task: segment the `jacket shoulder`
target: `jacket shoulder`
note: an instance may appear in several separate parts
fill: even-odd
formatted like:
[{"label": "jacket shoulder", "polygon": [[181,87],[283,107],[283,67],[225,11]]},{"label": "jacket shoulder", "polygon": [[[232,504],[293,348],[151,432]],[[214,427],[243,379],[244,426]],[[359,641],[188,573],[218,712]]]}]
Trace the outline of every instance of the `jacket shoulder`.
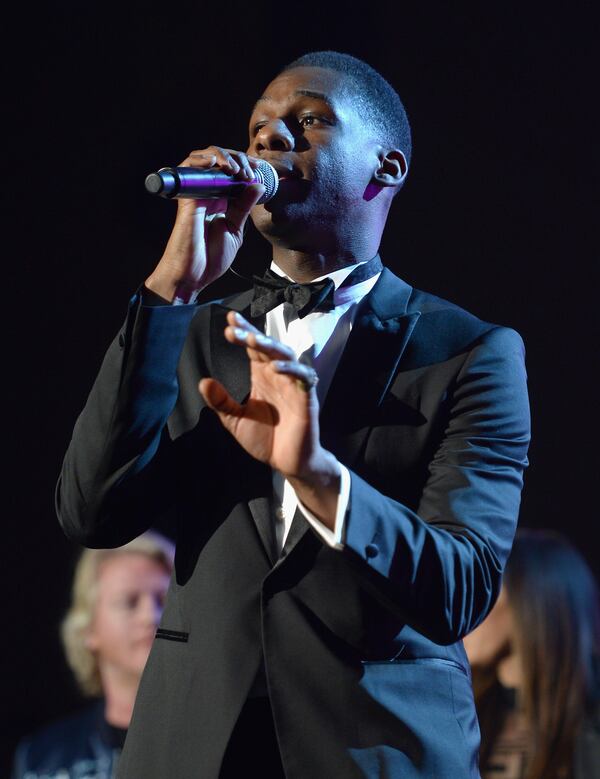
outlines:
[{"label": "jacket shoulder", "polygon": [[517,351],[523,354],[524,346],[520,334],[512,328],[485,321],[457,305],[440,297],[414,288],[406,311],[421,313],[410,344],[413,357],[419,363],[419,353],[427,353],[427,362],[441,362],[471,351],[481,343],[488,349],[495,352]]}]

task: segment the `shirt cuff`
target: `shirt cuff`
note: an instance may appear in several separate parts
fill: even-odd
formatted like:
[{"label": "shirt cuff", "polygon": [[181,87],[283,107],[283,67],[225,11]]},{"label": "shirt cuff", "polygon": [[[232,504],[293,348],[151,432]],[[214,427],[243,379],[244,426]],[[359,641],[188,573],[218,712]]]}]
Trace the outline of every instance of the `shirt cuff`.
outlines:
[{"label": "shirt cuff", "polygon": [[350,494],[351,478],[348,470],[344,465],[340,463],[341,476],[340,481],[340,489],[337,504],[335,522],[333,531],[328,528],[298,500],[298,507],[305,518],[309,523],[328,545],[337,549],[343,549],[344,545],[343,541],[346,515]]}]

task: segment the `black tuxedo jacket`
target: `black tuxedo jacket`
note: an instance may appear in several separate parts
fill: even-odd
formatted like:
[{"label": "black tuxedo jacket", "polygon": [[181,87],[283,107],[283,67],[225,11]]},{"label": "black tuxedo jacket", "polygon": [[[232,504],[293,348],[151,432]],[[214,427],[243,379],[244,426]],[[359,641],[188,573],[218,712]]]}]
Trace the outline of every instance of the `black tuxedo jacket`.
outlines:
[{"label": "black tuxedo jacket", "polygon": [[320,416],[322,441],[351,471],[351,487],[343,551],[328,547],[297,512],[281,557],[275,553],[272,530],[271,471],[244,453],[202,401],[196,384],[206,374],[220,379],[239,402],[249,393],[249,371],[245,351],[223,338],[227,309],[249,312],[250,292],[203,306],[145,306],[134,296],[125,326],[109,350],[67,452],[57,492],[58,515],[67,535],[87,546],[119,546],[149,527],[158,514],[170,514],[177,540],[176,567],[162,621],[144,673],[119,773],[128,779],[216,778],[230,734],[263,660],[284,768],[289,779],[388,777],[452,779],[477,776],[478,731],[462,637],[484,618],[495,600],[516,524],[530,430],[522,343],[515,331],[485,323],[450,303],[412,288],[385,269],[371,292],[363,300]]}]

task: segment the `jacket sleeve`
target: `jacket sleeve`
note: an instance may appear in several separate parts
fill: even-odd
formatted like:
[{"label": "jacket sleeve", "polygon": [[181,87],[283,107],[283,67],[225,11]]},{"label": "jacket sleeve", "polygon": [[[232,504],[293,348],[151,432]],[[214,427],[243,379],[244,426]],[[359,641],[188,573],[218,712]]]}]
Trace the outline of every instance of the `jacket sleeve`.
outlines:
[{"label": "jacket sleeve", "polygon": [[356,474],[351,472],[351,495],[346,521],[345,552],[364,576],[370,588],[395,611],[400,613],[405,622],[438,644],[453,644],[477,625],[490,610],[498,594],[503,568],[509,553],[516,526],[530,434],[530,426],[523,344],[519,334],[507,328],[495,328],[481,337],[468,354],[454,382],[447,425],[440,445],[429,466],[429,474],[416,512],[377,491]]},{"label": "jacket sleeve", "polygon": [[177,365],[192,319],[198,310],[197,306],[143,306],[137,293],[132,299],[124,327],[109,348],[85,406],[77,421],[64,461],[56,492],[56,507],[61,526],[69,538],[89,547],[114,547],[127,542],[148,528],[156,517],[167,510],[174,497],[174,447],[166,428],[166,422],[176,402],[178,394]]}]

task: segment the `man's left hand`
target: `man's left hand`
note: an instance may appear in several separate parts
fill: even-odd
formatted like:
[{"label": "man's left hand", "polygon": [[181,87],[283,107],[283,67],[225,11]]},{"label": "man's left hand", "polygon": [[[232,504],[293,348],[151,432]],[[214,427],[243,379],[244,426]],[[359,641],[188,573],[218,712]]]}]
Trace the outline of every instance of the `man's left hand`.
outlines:
[{"label": "man's left hand", "polygon": [[255,458],[281,473],[293,486],[300,501],[328,527],[333,530],[340,480],[340,467],[335,457],[321,446],[319,438],[319,405],[315,388],[315,372],[311,367],[298,362],[292,349],[264,335],[236,312],[230,311],[227,316],[228,325],[224,332],[226,340],[246,348],[251,370],[251,392],[246,404],[238,404],[218,381],[209,377],[200,382],[199,389],[207,405],[217,413],[222,423],[244,449]]}]

